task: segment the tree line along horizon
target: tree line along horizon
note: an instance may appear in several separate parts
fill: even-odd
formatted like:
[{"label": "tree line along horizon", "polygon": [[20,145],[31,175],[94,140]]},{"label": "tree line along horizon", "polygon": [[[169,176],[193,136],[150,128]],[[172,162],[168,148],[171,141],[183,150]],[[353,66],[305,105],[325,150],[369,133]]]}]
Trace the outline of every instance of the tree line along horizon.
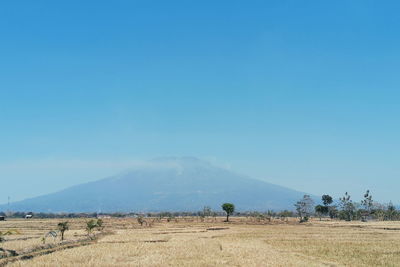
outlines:
[{"label": "tree line along horizon", "polygon": [[266,218],[277,217],[283,218],[288,217],[298,217],[300,222],[304,222],[308,221],[310,217],[326,218],[343,220],[347,221],[358,220],[366,221],[370,219],[383,220],[400,220],[400,211],[396,209],[392,202],[385,205],[373,200],[371,193],[368,189],[360,202],[354,202],[351,198],[350,194],[347,192],[335,202],[333,198],[327,194],[321,196],[321,204],[316,205],[312,197],[306,194],[294,204],[295,210],[283,210],[278,212],[270,210],[263,212],[253,211],[241,212],[237,212],[233,203],[226,202],[221,205],[221,211],[214,211],[208,206],[204,206],[203,210],[195,212],[150,212],[144,213],[130,212],[126,213],[122,212],[108,213],[49,213],[41,212],[37,213],[31,212],[0,212],[0,220],[5,217],[16,218],[26,217],[26,215],[33,215],[37,218],[58,218],[97,217],[102,215],[113,217],[127,217],[131,216],[140,217],[161,217],[172,218],[182,216],[197,216],[201,218],[207,217],[226,216],[226,221],[229,221],[229,216],[237,216],[256,217],[260,219]]},{"label": "tree line along horizon", "polygon": [[[309,194],[304,195],[302,199],[298,200],[294,205],[296,211],[295,213],[288,211],[283,211],[279,213],[267,212],[267,215],[273,216],[274,215],[292,217],[298,217],[300,223],[308,221],[310,217],[315,216],[322,220],[322,217],[328,217],[331,219],[336,219],[348,221],[357,220],[366,221],[370,219],[380,220],[385,221],[396,220],[400,220],[400,213],[393,204],[391,201],[387,204],[382,204],[373,200],[370,190],[367,190],[362,199],[361,202],[353,202],[349,193],[347,191],[343,197],[338,198],[338,203],[335,205],[332,197],[328,194],[322,195],[321,199],[322,205],[320,204],[315,205],[314,201]],[[229,221],[229,216],[233,214],[235,208],[232,203],[223,203],[222,208],[226,213],[226,221]],[[257,213],[254,215],[262,217],[264,213]]]}]

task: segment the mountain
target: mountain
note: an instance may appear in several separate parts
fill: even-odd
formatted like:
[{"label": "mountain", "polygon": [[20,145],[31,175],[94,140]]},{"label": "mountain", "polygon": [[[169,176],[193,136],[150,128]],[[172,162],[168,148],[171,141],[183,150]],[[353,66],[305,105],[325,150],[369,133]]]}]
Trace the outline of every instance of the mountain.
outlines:
[{"label": "mountain", "polygon": [[[55,212],[92,212],[167,211],[197,211],[207,206],[219,211],[222,203],[227,202],[235,203],[237,211],[293,209],[293,204],[304,195],[304,193],[240,175],[198,159],[189,157],[181,158],[162,158],[150,161],[141,166],[116,176],[88,183],[77,185],[58,192],[12,203],[9,208],[14,211]],[[8,206],[2,205],[0,210],[6,210]]]}]

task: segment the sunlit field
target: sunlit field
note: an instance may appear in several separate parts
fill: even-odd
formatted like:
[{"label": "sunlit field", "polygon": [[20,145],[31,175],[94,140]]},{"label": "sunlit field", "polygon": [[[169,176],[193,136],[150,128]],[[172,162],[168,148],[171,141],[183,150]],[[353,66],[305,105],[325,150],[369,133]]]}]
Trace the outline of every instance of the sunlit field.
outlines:
[{"label": "sunlit field", "polygon": [[141,227],[136,218],[122,219],[104,219],[105,225],[103,231],[96,231],[94,240],[88,238],[85,229],[85,222],[89,219],[70,219],[70,230],[66,231],[64,241],[50,237],[43,240],[44,234],[51,230],[55,230],[60,219],[32,220],[12,220],[0,222],[0,231],[14,230],[15,234],[6,236],[6,241],[0,244],[3,249],[15,251],[18,255],[0,259],[0,266],[151,266],[320,266],[400,266],[400,222],[366,222],[320,221],[316,219],[300,225],[295,219],[284,220],[278,219],[259,221],[252,218],[233,218],[230,223],[223,222],[224,218],[208,218],[203,221],[199,218],[179,218],[168,221],[165,219],[145,218],[146,222]]}]

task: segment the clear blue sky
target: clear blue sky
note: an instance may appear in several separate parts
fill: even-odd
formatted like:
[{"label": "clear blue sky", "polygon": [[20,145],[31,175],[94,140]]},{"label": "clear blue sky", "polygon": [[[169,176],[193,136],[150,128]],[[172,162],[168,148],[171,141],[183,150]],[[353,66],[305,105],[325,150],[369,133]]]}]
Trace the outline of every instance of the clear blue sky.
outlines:
[{"label": "clear blue sky", "polygon": [[339,198],[346,190],[357,200],[367,188],[377,200],[399,203],[400,173],[400,21],[398,1],[135,1],[69,1],[4,1],[0,3],[0,153],[1,203],[7,201],[7,195],[16,200],[58,190],[67,186],[108,176],[127,168],[131,163],[162,156],[196,156],[250,176],[315,194],[329,193]]}]

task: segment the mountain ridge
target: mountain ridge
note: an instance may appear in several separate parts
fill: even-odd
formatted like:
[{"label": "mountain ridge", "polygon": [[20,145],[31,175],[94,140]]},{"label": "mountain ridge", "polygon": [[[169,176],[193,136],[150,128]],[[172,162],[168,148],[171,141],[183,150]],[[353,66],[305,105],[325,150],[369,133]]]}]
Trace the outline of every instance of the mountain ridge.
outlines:
[{"label": "mountain ridge", "polygon": [[[201,210],[203,206],[209,206],[214,209],[219,209],[222,202],[231,202],[235,204],[238,211],[265,210],[274,210],[293,209],[293,204],[302,197],[305,193],[238,174],[193,157],[170,157],[153,159],[133,169],[121,173],[117,175],[86,183],[77,185],[49,194],[11,203],[10,209],[14,211],[55,212],[101,212],[178,211],[194,211]],[[0,210],[9,208],[5,205],[0,205]]]}]

